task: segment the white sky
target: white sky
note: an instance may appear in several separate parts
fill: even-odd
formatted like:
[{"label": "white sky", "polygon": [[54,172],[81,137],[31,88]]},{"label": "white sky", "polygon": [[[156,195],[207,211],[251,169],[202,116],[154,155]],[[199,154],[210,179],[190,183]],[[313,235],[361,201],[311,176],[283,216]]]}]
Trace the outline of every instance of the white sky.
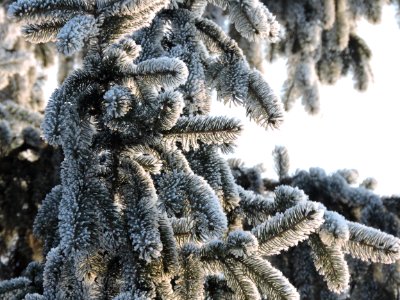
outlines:
[{"label": "white sky", "polygon": [[[373,177],[379,182],[376,192],[385,195],[400,194],[400,142],[399,138],[400,120],[399,72],[400,68],[400,32],[393,7],[384,7],[382,24],[373,25],[360,21],[358,34],[365,39],[373,54],[371,65],[375,80],[364,94],[354,90],[351,76],[340,80],[335,86],[323,86],[320,91],[321,111],[317,116],[310,116],[304,110],[299,100],[290,112],[285,115],[284,122],[280,129],[266,131],[255,124],[247,121],[243,107],[228,108],[220,103],[214,103],[213,114],[234,116],[243,120],[244,130],[238,141],[238,147],[234,154],[228,156],[241,158],[249,167],[262,162],[267,169],[266,175],[274,177],[272,157],[271,153],[275,145],[285,145],[289,150],[291,165],[291,173],[298,169],[309,169],[309,167],[323,167],[328,173],[343,168],[358,169],[360,182],[367,177]],[[266,79],[279,96],[286,73],[285,62],[281,61],[266,68]]]}]

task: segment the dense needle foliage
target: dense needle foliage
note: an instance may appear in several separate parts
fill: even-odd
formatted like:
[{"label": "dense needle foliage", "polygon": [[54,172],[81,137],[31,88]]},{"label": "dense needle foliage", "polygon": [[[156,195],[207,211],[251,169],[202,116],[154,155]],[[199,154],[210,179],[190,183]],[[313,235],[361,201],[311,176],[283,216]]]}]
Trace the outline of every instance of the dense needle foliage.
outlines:
[{"label": "dense needle foliage", "polygon": [[[359,56],[367,49],[353,33],[352,25],[359,15],[369,14],[368,6],[355,12],[358,1],[272,1],[238,0],[18,0],[8,6],[8,16],[21,24],[24,38],[43,47],[53,41],[60,55],[81,57],[81,66],[64,68],[59,78],[65,79],[48,100],[44,116],[26,110],[32,108],[27,104],[20,108],[10,101],[1,99],[1,139],[4,158],[9,159],[15,147],[12,141],[22,134],[23,151],[28,151],[20,160],[32,162],[34,154],[40,162],[33,174],[47,174],[45,183],[21,180],[19,187],[40,185],[41,191],[51,189],[41,204],[33,225],[33,235],[42,242],[43,259],[32,255],[32,261],[18,277],[0,282],[0,296],[6,299],[229,299],[335,299],[389,295],[397,298],[398,274],[395,263],[400,257],[400,245],[397,215],[385,215],[387,207],[397,207],[396,199],[381,199],[366,189],[374,185],[370,179],[359,189],[350,187],[352,172],[342,171],[329,177],[317,168],[290,177],[288,173],[288,156],[284,147],[275,150],[279,181],[262,180],[257,169],[246,169],[236,161],[229,164],[221,154],[233,151],[235,139],[241,132],[240,121],[224,116],[209,116],[213,92],[225,104],[243,105],[249,118],[267,129],[279,127],[282,117],[280,103],[260,72],[248,64],[257,65],[253,51],[267,41],[270,54],[279,51],[289,57],[290,66],[284,103],[287,109],[296,97],[302,96],[309,111],[316,112],[319,80],[331,83],[351,69],[360,85],[365,85],[369,55]],[[42,153],[50,145],[62,152],[63,159],[59,172],[52,155]],[[390,268],[376,266],[370,283],[365,278],[372,272],[359,261],[387,264]],[[380,293],[371,294],[374,285],[384,284],[382,278],[392,280]],[[12,127],[17,120],[31,125],[21,133]],[[20,54],[14,44],[2,52],[16,57]],[[31,235],[27,220],[18,240]],[[11,70],[3,79],[5,87],[16,72]],[[38,122],[48,145],[38,138]],[[34,202],[28,212],[35,212],[39,203]],[[328,53],[338,59],[329,65]],[[2,205],[9,209],[14,206],[3,199]],[[377,210],[385,216],[377,224]],[[13,215],[2,208],[2,217]],[[22,53],[19,63],[28,63]],[[10,234],[4,230],[3,236],[6,241]],[[15,28],[3,21],[3,27]],[[279,49],[269,43],[281,43]],[[353,285],[350,273],[356,277]],[[31,189],[24,189],[31,197]]]}]

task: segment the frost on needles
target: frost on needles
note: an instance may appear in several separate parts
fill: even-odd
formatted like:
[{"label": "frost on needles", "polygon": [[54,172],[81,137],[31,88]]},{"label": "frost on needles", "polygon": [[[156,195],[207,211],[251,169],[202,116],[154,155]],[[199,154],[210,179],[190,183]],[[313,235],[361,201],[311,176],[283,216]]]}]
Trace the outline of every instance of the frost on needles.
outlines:
[{"label": "frost on needles", "polygon": [[[262,221],[262,207],[273,207],[272,197],[280,193],[282,186],[291,187],[294,191],[301,189],[312,199],[317,200],[326,208],[323,214],[324,221],[317,234],[311,234],[308,239],[297,246],[270,258],[271,263],[279,268],[296,287],[301,295],[301,299],[359,299],[366,300],[383,298],[388,299],[395,299],[398,295],[400,260],[396,260],[394,264],[371,263],[386,260],[385,256],[398,247],[398,242],[392,237],[381,241],[384,231],[395,236],[400,236],[399,197],[380,197],[372,192],[373,185],[364,184],[375,180],[366,178],[357,186],[358,176],[356,170],[346,169],[339,170],[331,174],[326,174],[321,168],[311,168],[307,171],[299,170],[293,174],[289,174],[289,156],[286,148],[279,146],[273,152],[278,179],[262,178],[259,166],[247,168],[237,159],[231,159],[229,163],[233,174],[238,184],[254,193],[256,200],[251,208],[254,217],[246,221],[250,224]],[[339,294],[332,292],[339,289],[350,282],[350,288]],[[260,195],[268,195],[266,199]]]},{"label": "frost on needles", "polygon": [[[282,117],[279,102],[258,71],[250,68],[239,46],[214,22],[202,16],[208,3],[226,10],[237,31],[248,40],[266,39],[277,41],[280,27],[265,5],[256,0],[171,1],[167,0],[95,0],[19,0],[10,5],[8,16],[24,23],[23,34],[32,42],[55,41],[59,51],[67,56],[82,50],[83,62],[80,68],[72,72],[52,95],[47,106],[42,127],[45,138],[51,145],[62,147],[64,158],[61,168],[61,183],[53,188],[44,200],[34,223],[34,233],[44,241],[44,262],[31,264],[22,277],[0,282],[0,293],[9,298],[16,294],[25,299],[213,299],[299,299],[300,295],[295,286],[270,262],[276,254],[289,250],[305,240],[310,243],[316,268],[326,281],[328,288],[335,292],[347,291],[350,278],[344,253],[375,262],[392,263],[400,258],[400,240],[390,234],[349,221],[308,196],[298,188],[281,184],[269,195],[257,194],[237,185],[227,163],[218,153],[232,151],[235,139],[242,129],[237,119],[209,116],[212,90],[223,102],[243,105],[249,117],[265,128],[278,127]],[[281,170],[279,174],[286,175],[287,171]]]},{"label": "frost on needles", "polygon": [[[300,98],[305,110],[311,114],[317,114],[320,109],[319,89],[322,84],[335,84],[342,76],[351,75],[354,82],[354,88],[361,91],[366,90],[373,79],[370,63],[371,51],[365,41],[357,32],[357,23],[362,19],[374,24],[381,22],[382,9],[384,5],[391,4],[399,16],[399,1],[395,0],[382,1],[342,0],[293,0],[289,1],[261,0],[282,26],[286,34],[276,43],[271,43],[257,39],[250,39],[238,32],[238,26],[232,25],[228,28],[230,35],[238,42],[250,64],[261,71],[266,72],[263,65],[264,60],[274,61],[280,57],[287,59],[287,78],[283,85],[282,100],[286,110],[290,110],[295,102]],[[207,11],[209,17],[224,25],[227,18],[223,12],[215,12],[213,7]],[[244,6],[252,1],[236,1]],[[262,51],[263,47],[268,51]]]}]

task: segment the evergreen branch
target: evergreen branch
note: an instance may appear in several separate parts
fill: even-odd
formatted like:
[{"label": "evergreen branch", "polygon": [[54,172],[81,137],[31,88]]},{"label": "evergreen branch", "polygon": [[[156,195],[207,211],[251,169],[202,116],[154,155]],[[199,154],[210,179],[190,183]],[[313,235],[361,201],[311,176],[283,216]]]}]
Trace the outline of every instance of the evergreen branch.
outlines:
[{"label": "evergreen branch", "polygon": [[195,222],[195,228],[194,228],[197,238],[203,241],[213,237],[220,237],[227,230],[227,222],[225,214],[223,212],[217,197],[216,196],[213,191],[204,179],[195,175],[191,175],[187,177],[186,190],[190,202],[193,218]]},{"label": "evergreen branch", "polygon": [[28,16],[23,16],[19,21],[23,24],[45,23],[52,22],[62,22],[66,23],[69,20],[75,17],[77,17],[83,14],[85,12],[73,10],[65,10],[61,9],[59,10],[52,10],[41,13],[36,14],[38,15]]},{"label": "evergreen branch", "polygon": [[166,277],[155,283],[156,290],[157,294],[158,295],[163,299],[176,299],[176,294],[172,287],[171,280],[170,278]]},{"label": "evergreen branch", "polygon": [[227,224],[226,217],[222,211],[219,201],[214,192],[210,187],[205,180],[200,177],[193,174],[187,174],[175,171],[164,174],[157,182],[157,189],[159,193],[160,201],[160,207],[162,211],[166,211],[169,217],[177,217],[177,223],[172,222],[173,227],[177,225],[179,230],[185,234],[190,227],[193,239],[204,241],[211,237],[219,237],[225,232]]},{"label": "evergreen branch", "polygon": [[[64,161],[63,165],[64,169],[62,181],[65,185],[62,190],[62,195],[59,206],[58,215],[59,222],[58,229],[60,237],[59,245],[65,255],[73,255],[78,251],[77,248],[88,251],[91,245],[93,234],[88,228],[91,223],[88,219],[94,218],[87,206],[91,204],[85,196],[85,191],[87,191],[90,185],[82,182],[80,178],[84,178],[86,170],[80,167],[78,162],[71,159],[73,155],[71,156],[70,161]],[[65,171],[73,169],[77,171],[73,174],[69,174]]]},{"label": "evergreen branch", "polygon": [[162,163],[158,158],[149,156],[147,155],[139,155],[134,158],[133,159],[146,171],[153,174],[157,174],[160,173]]},{"label": "evergreen branch", "polygon": [[244,37],[252,41],[262,38],[266,38],[274,43],[279,40],[280,27],[275,18],[264,5],[257,0],[229,0],[229,6],[228,6],[230,18],[235,25],[236,30]]},{"label": "evergreen branch", "polygon": [[14,296],[18,295],[18,291],[21,290],[25,289],[31,284],[31,280],[25,277],[17,277],[12,279],[6,280],[2,280],[0,283],[0,295],[7,296],[5,295],[9,294],[10,298],[6,297],[11,300],[11,292]]},{"label": "evergreen branch", "polygon": [[145,170],[150,173],[157,174],[161,171],[162,163],[159,153],[151,148],[141,145],[133,146],[126,149],[121,155],[134,160]]},{"label": "evergreen branch", "polygon": [[111,42],[116,41],[124,35],[131,33],[149,25],[159,11],[166,6],[169,0],[125,0],[121,1],[113,1],[109,3],[112,5],[106,5],[100,8],[101,15],[100,18],[104,20],[104,24],[109,24],[106,29],[104,35],[104,39]]},{"label": "evergreen branch", "polygon": [[123,159],[119,174],[119,179],[121,182],[120,191],[124,207],[124,213],[126,220],[133,249],[138,252],[140,258],[148,262],[159,257],[161,253],[162,247],[159,230],[159,214],[156,207],[157,195],[151,177],[137,162]]},{"label": "evergreen branch", "polygon": [[[236,261],[236,259],[242,259],[244,253],[246,253],[246,239],[249,243],[250,249],[254,247],[254,238],[250,241],[247,237],[248,233],[237,231],[234,235],[234,244],[232,239],[230,245],[220,240],[214,240],[202,246],[199,251],[200,259],[211,272],[220,272],[222,271],[229,287],[235,292],[235,299],[261,299],[256,286],[243,271],[241,264]],[[239,254],[235,260],[235,253]],[[245,243],[241,245],[241,239]],[[237,250],[241,250],[238,253]]]},{"label": "evergreen branch", "polygon": [[175,171],[169,172],[165,171],[165,173],[161,174],[157,181],[156,180],[159,199],[159,203],[158,205],[162,212],[166,212],[169,217],[178,217],[178,218],[190,216],[190,203],[187,203],[186,199],[187,195],[187,183],[188,179],[187,177],[193,174],[188,174],[174,170]]},{"label": "evergreen branch", "polygon": [[190,217],[185,217],[177,218],[173,217],[172,219],[171,217],[171,227],[172,225],[174,235],[177,240],[178,244],[183,244],[184,242],[188,242],[191,240],[193,231],[195,226],[195,221]]},{"label": "evergreen branch", "polygon": [[339,246],[349,240],[349,230],[346,219],[338,213],[326,210],[325,209],[324,216],[325,221],[322,225],[319,232],[319,236],[322,242],[328,246]]},{"label": "evergreen branch", "polygon": [[199,254],[202,261],[214,271],[222,270],[230,288],[234,290],[239,298],[248,299],[261,298],[260,295],[269,299],[299,299],[299,296],[295,289],[283,275],[281,272],[272,267],[269,262],[259,257],[254,255],[257,248],[254,237],[250,233],[241,231],[235,231],[229,235],[225,243],[219,240],[213,241],[201,247]]},{"label": "evergreen branch", "polygon": [[273,155],[275,167],[275,170],[278,175],[280,180],[281,180],[289,175],[289,167],[290,165],[288,152],[286,148],[282,146],[276,146],[273,151]]},{"label": "evergreen branch", "polygon": [[172,172],[176,170],[179,170],[185,174],[192,174],[193,171],[191,169],[188,161],[182,151],[180,150],[175,146],[169,147],[172,145],[167,145],[164,143],[157,147],[157,150],[159,150],[161,157],[165,163],[163,167],[165,171],[169,171]]},{"label": "evergreen branch", "polygon": [[377,180],[375,178],[369,177],[367,179],[366,177],[360,185],[360,187],[363,187],[369,190],[375,190],[378,184]]},{"label": "evergreen branch", "polygon": [[[121,217],[120,210],[118,206],[118,202],[114,200],[111,196],[110,191],[101,179],[96,181],[94,185],[96,192],[93,192],[93,196],[97,197],[96,209],[98,221],[97,225],[99,229],[97,230],[102,233],[99,242],[102,246],[102,248],[112,252],[119,246],[117,246],[121,241],[123,234],[123,223]],[[95,170],[97,169],[95,165]]]},{"label": "evergreen branch", "polygon": [[237,186],[240,198],[240,208],[243,212],[243,213],[250,225],[256,225],[265,221],[270,216],[275,213],[275,204],[273,200],[255,193],[251,191],[247,191],[240,186]]},{"label": "evergreen branch", "polygon": [[[62,107],[61,112],[62,118],[60,124],[60,128],[62,128],[61,135],[62,146],[64,150],[64,156],[68,159],[74,159],[76,164],[79,165],[81,159],[89,159],[89,156],[91,156],[90,146],[92,142],[93,134],[93,129],[89,120],[85,119],[81,120],[79,115],[77,106],[70,102],[66,102]],[[81,174],[86,177],[86,174]]]},{"label": "evergreen branch", "polygon": [[349,286],[350,276],[347,264],[345,260],[344,255],[340,248],[340,245],[330,245],[328,246],[322,242],[318,235],[312,234],[308,240],[312,250],[312,254],[315,266],[318,272],[324,279],[327,283],[329,289],[337,293],[340,293],[346,290]]},{"label": "evergreen branch", "polygon": [[278,212],[282,212],[294,206],[305,202],[308,201],[308,197],[304,192],[304,191],[296,187],[293,187],[285,185],[281,185],[277,187],[276,187],[274,191],[275,197],[274,205],[275,207],[275,211]]},{"label": "evergreen branch", "polygon": [[349,39],[347,53],[345,53],[349,56],[345,58],[351,61],[349,63],[353,69],[354,87],[359,90],[363,91],[367,89],[368,85],[372,78],[372,73],[369,65],[369,61],[371,57],[371,52],[369,48],[363,39],[358,36],[354,34],[350,34]]},{"label": "evergreen branch", "polygon": [[236,231],[231,231],[226,239],[224,247],[224,255],[234,256],[235,258],[252,256],[256,254],[258,250],[258,242],[255,236],[249,232],[240,230],[234,230]]},{"label": "evergreen branch", "polygon": [[222,144],[231,142],[236,139],[241,130],[241,127],[238,120],[234,119],[230,119],[223,117],[208,117],[198,116],[189,118],[185,117],[181,117],[174,126],[168,131],[164,132],[164,138],[171,142],[181,142],[183,150],[189,150],[191,147],[198,148],[199,142],[207,144]]},{"label": "evergreen branch", "polygon": [[225,10],[227,8],[229,4],[229,0],[207,0],[207,2],[211,3]]},{"label": "evergreen branch", "polygon": [[231,259],[226,259],[222,264],[223,268],[223,272],[227,281],[228,285],[235,293],[235,298],[242,300],[254,300],[252,299],[260,300],[261,296],[258,291],[257,287],[255,284],[243,271],[240,264],[238,264],[235,260]]},{"label": "evergreen branch", "polygon": [[113,119],[122,117],[126,115],[132,107],[133,97],[131,93],[130,89],[124,86],[114,85],[105,93],[103,97],[104,101],[103,104],[106,114],[107,121]]},{"label": "evergreen branch", "polygon": [[107,24],[106,30],[103,32],[102,39],[108,43],[116,43],[120,39],[127,35],[131,34],[131,33],[141,29],[142,28],[150,25],[150,19],[142,21],[141,17],[136,15],[130,16],[132,15],[128,15],[122,16],[117,15],[113,16],[110,16],[104,19],[103,24]]},{"label": "evergreen branch", "polygon": [[264,255],[269,255],[279,254],[282,250],[286,250],[304,240],[307,239],[310,234],[318,229],[323,222],[323,212],[315,202],[305,202],[288,209],[283,214],[279,213],[270,219],[254,228],[252,232],[256,237],[259,243],[259,251]]},{"label": "evergreen branch", "polygon": [[[79,107],[79,100],[85,96],[93,92],[96,87],[93,83],[94,76],[97,75],[87,70],[80,69],[71,73],[60,88],[56,89],[51,96],[48,105],[46,106],[45,115],[42,125],[43,135],[48,142],[53,145],[57,145],[61,142],[60,138],[64,131],[69,131],[76,126],[75,120],[69,120],[67,116],[67,111],[74,109],[76,114]],[[78,118],[75,114],[74,118]],[[65,123],[70,121],[70,124]]]},{"label": "evergreen branch", "polygon": [[[212,98],[209,89],[207,85],[206,78],[205,69],[200,57],[205,54],[203,49],[201,54],[192,57],[187,61],[187,65],[189,70],[189,75],[187,80],[184,86],[182,91],[185,95],[186,101],[186,105],[183,110],[186,115],[204,115],[209,113],[211,108],[211,104]],[[201,48],[195,43],[197,42],[193,42],[193,47]]]},{"label": "evergreen branch", "polygon": [[174,236],[174,231],[171,220],[165,214],[161,214],[159,218],[160,239],[162,243],[163,247],[161,254],[163,265],[163,271],[172,274],[176,273],[179,267],[179,263],[178,250],[176,240]]},{"label": "evergreen branch", "polygon": [[203,299],[204,289],[203,280],[204,282],[204,272],[200,261],[197,255],[197,248],[191,244],[187,244],[182,247],[180,255],[180,261],[179,276],[176,282],[175,291],[178,299],[183,300],[198,300]]},{"label": "evergreen branch", "polygon": [[206,46],[208,51],[212,53],[219,53],[230,54],[237,57],[241,57],[243,54],[241,50],[235,41],[226,35],[222,29],[218,25],[211,21],[203,18],[199,18],[195,20],[195,25],[197,29],[200,38]]},{"label": "evergreen branch", "polygon": [[349,234],[350,232],[349,240],[344,243],[342,247],[343,251],[351,255],[364,261],[378,262],[387,264],[392,263],[399,259],[400,259],[400,240],[392,235],[383,232],[377,229],[360,224],[348,221],[347,224],[349,228]]},{"label": "evergreen branch", "polygon": [[57,294],[57,287],[62,271],[62,267],[64,263],[65,259],[62,252],[60,246],[53,248],[47,253],[46,258],[46,262],[43,273],[43,296],[52,299],[50,298]]},{"label": "evergreen branch", "polygon": [[189,152],[187,155],[190,166],[195,173],[205,178],[216,193],[222,204],[225,211],[231,211],[239,206],[240,197],[237,190],[237,186],[228,165],[224,159],[219,155],[217,147],[214,146],[202,145],[198,150]]},{"label": "evergreen branch", "polygon": [[170,2],[167,0],[123,0],[121,1],[110,1],[106,4],[101,6],[100,11],[104,17],[117,16],[134,16],[139,19],[143,22],[153,19],[157,12],[166,6]]},{"label": "evergreen branch", "polygon": [[61,135],[60,121],[62,105],[60,97],[62,92],[57,88],[52,94],[50,98],[46,107],[44,120],[42,124],[42,129],[44,137],[50,145],[56,145],[60,143],[60,133]]},{"label": "evergreen branch", "polygon": [[33,43],[46,43],[52,41],[56,41],[57,35],[60,30],[65,24],[67,20],[57,20],[55,21],[51,21],[38,24],[27,24],[22,27],[22,33],[25,39]]},{"label": "evergreen branch", "polygon": [[[215,264],[217,266],[227,258],[240,258],[255,254],[257,251],[257,241],[253,235],[249,232],[240,230],[237,230],[229,233],[225,241],[219,240],[213,240],[201,246],[199,253],[201,260],[205,263],[210,265]],[[218,271],[218,267],[214,269]]]},{"label": "evergreen branch", "polygon": [[248,92],[248,84],[249,68],[247,63],[243,58],[243,54],[235,41],[229,37],[215,24],[213,22],[202,19],[200,20],[196,20],[196,27],[199,35],[205,44],[209,52],[213,53],[222,54],[215,60],[209,59],[206,64],[207,68],[206,76],[209,83],[216,88],[218,98],[223,100],[225,104],[230,101],[234,103],[242,103]]},{"label": "evergreen branch", "polygon": [[247,62],[241,57],[235,57],[224,56],[220,59],[219,59],[213,64],[209,66],[207,71],[210,78],[209,80],[217,90],[217,94],[218,100],[222,100],[225,104],[229,103],[242,104],[244,100],[248,95],[249,68]]},{"label": "evergreen branch", "polygon": [[357,171],[358,170],[352,169],[343,169],[336,171],[336,174],[338,174],[344,178],[348,184],[354,184],[357,182],[359,175]]},{"label": "evergreen branch", "polygon": [[58,224],[58,215],[59,205],[61,200],[62,194],[62,185],[57,185],[48,193],[43,201],[41,206],[36,216],[33,228],[33,232],[35,236],[42,239],[45,243],[45,250],[51,249],[55,241],[53,240],[56,235]]},{"label": "evergreen branch", "polygon": [[158,101],[160,102],[161,108],[159,113],[157,122],[158,128],[163,131],[172,129],[171,128],[175,125],[179,118],[182,112],[183,106],[184,106],[182,94],[178,92],[174,91],[167,91],[158,96]]},{"label": "evergreen branch", "polygon": [[48,1],[40,0],[18,0],[9,6],[8,15],[10,17],[19,20],[23,19],[28,20],[35,20],[43,18],[50,17],[52,11],[56,16],[60,15],[61,16],[68,14],[68,12],[87,11],[92,9],[91,1],[79,0],[46,0]]},{"label": "evergreen branch", "polygon": [[348,14],[349,9],[347,1],[343,0],[337,0],[335,3],[335,23],[336,29],[335,27],[336,41],[337,49],[340,51],[344,50],[347,46],[349,41],[349,34],[351,29]]},{"label": "evergreen branch", "polygon": [[142,49],[141,45],[136,44],[135,40],[131,39],[133,38],[128,36],[121,39],[107,47],[107,48],[104,53],[109,53],[109,51],[122,51],[126,55],[133,61],[139,56],[142,50]]},{"label": "evergreen branch", "polygon": [[324,0],[324,4],[323,7],[324,11],[323,22],[324,29],[330,29],[334,26],[335,18],[335,0]]},{"label": "evergreen branch", "polygon": [[287,279],[281,272],[273,267],[268,261],[257,256],[251,256],[243,259],[239,260],[244,269],[244,271],[254,283],[255,283],[263,297],[273,300],[299,300],[300,297],[294,286],[293,287]]},{"label": "evergreen branch", "polygon": [[266,128],[270,127],[277,128],[280,124],[282,120],[282,114],[278,99],[277,98],[270,87],[263,79],[261,75],[258,71],[253,71],[249,76],[249,81],[248,94],[245,102],[244,103],[246,110],[247,115],[252,119],[253,119],[260,125]]},{"label": "evergreen branch", "polygon": [[[58,210],[58,230],[60,239],[58,243],[65,256],[76,255],[91,252],[97,244],[108,245],[103,241],[117,233],[110,233],[110,229],[105,227],[101,221],[112,219],[112,215],[108,215],[104,218],[103,211],[99,212],[99,208],[104,208],[104,200],[108,195],[108,188],[96,177],[97,169],[95,156],[79,141],[86,139],[84,131],[88,130],[84,128],[82,134],[73,130],[67,130],[77,141],[70,138],[70,143],[63,145],[65,152],[65,159],[62,165],[62,195]],[[83,159],[87,164],[81,163]],[[113,230],[118,231],[114,227]]]},{"label": "evergreen branch", "polygon": [[187,68],[183,62],[177,59],[164,57],[159,58],[155,58],[144,61],[133,67],[132,70],[128,70],[128,75],[134,77],[138,80],[151,85],[157,85],[165,87],[172,88],[177,87],[185,82],[188,76],[188,72]]},{"label": "evergreen branch", "polygon": [[234,179],[231,171],[226,161],[222,157],[218,156],[218,158],[220,169],[223,197],[224,210],[228,212],[232,211],[239,206],[240,199],[238,189]]},{"label": "evergreen branch", "polygon": [[59,52],[67,56],[69,56],[82,49],[85,41],[97,34],[98,30],[95,17],[91,15],[79,15],[69,20],[60,30],[57,35],[57,41],[56,45]]}]

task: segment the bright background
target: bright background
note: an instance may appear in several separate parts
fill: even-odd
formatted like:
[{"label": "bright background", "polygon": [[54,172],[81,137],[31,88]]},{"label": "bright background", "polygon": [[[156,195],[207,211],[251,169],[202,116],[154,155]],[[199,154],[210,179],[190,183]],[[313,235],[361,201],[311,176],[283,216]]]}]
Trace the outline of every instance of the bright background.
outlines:
[{"label": "bright background", "polygon": [[[386,6],[383,11],[382,24],[372,25],[362,20],[358,26],[358,33],[367,43],[373,53],[371,65],[375,81],[369,86],[367,91],[362,93],[354,90],[351,75],[338,81],[334,86],[322,86],[320,90],[321,108],[319,115],[311,116],[304,111],[299,99],[292,110],[285,114],[282,126],[277,130],[264,130],[246,119],[244,109],[240,107],[228,108],[217,101],[213,107],[213,114],[234,116],[240,118],[244,125],[244,130],[237,142],[238,146],[234,154],[228,156],[241,158],[249,167],[263,162],[267,170],[266,176],[275,177],[271,152],[277,144],[288,147],[291,165],[290,172],[293,173],[297,169],[308,169],[312,167],[321,167],[328,173],[345,168],[358,170],[360,183],[365,177],[374,177],[378,182],[376,192],[383,195],[400,194],[400,98],[399,94],[400,82],[399,78],[400,64],[400,32],[393,7]],[[267,66],[265,78],[279,96],[286,74],[285,61],[281,61]]]}]

